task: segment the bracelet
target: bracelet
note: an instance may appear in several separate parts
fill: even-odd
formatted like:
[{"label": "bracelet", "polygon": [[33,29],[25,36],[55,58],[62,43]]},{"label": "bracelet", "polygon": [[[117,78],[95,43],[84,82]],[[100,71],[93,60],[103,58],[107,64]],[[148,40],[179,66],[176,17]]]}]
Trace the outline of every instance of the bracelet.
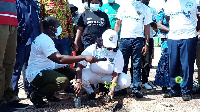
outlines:
[{"label": "bracelet", "polygon": [[145,45],[149,46],[149,43],[145,43]]}]

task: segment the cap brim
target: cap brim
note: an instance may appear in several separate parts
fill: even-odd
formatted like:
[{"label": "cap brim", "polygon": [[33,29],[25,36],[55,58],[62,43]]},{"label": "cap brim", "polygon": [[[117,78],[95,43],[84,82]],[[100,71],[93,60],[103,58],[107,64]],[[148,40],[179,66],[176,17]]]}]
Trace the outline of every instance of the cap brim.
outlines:
[{"label": "cap brim", "polygon": [[103,44],[105,48],[106,47],[109,48],[109,47],[112,48],[116,48],[117,47],[117,43],[107,42]]}]

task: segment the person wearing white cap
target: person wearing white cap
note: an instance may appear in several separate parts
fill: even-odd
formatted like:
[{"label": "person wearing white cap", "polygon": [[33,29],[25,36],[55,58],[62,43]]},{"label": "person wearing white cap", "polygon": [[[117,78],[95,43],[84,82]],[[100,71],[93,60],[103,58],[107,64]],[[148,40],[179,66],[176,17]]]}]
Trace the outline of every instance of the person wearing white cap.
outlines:
[{"label": "person wearing white cap", "polygon": [[96,63],[91,64],[85,61],[81,61],[79,62],[76,70],[78,74],[82,74],[82,80],[81,82],[83,87],[87,92],[89,95],[89,100],[94,100],[95,98],[95,94],[93,89],[90,84],[95,84],[107,82],[110,84],[113,83],[111,84],[116,86],[112,86],[109,91],[108,96],[112,99],[114,95],[114,91],[118,91],[126,88],[130,86],[131,82],[131,77],[126,74],[122,72],[124,65],[124,61],[123,56],[120,50],[118,50],[117,46],[118,40],[118,36],[116,32],[114,30],[108,29],[103,33],[102,38],[97,39],[96,43],[88,47],[83,51],[81,55],[90,55],[94,56],[99,59],[102,58],[106,59],[106,61],[100,61]]}]

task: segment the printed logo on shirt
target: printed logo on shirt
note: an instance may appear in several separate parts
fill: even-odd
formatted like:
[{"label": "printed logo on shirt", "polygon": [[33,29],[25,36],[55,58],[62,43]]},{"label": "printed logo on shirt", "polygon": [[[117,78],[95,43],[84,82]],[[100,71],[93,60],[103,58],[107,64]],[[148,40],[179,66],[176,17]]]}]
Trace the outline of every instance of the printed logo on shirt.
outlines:
[{"label": "printed logo on shirt", "polygon": [[98,60],[100,57],[99,55],[95,55],[95,56]]},{"label": "printed logo on shirt", "polygon": [[93,18],[87,18],[87,20],[91,20]]},{"label": "printed logo on shirt", "polygon": [[114,60],[114,58],[109,58],[109,62],[111,62],[111,64]]},{"label": "printed logo on shirt", "polygon": [[137,11],[137,13],[139,16],[143,13],[141,11]]},{"label": "printed logo on shirt", "polygon": [[124,16],[124,18],[129,18],[136,21],[137,22],[139,22],[140,18],[137,18],[129,16]]},{"label": "printed logo on shirt", "polygon": [[104,26],[105,22],[104,24],[104,21],[93,21],[91,20],[87,22],[88,26],[96,26],[94,25],[99,26]]},{"label": "printed logo on shirt", "polygon": [[183,10],[179,12],[171,12],[170,16],[172,16],[172,17],[176,15],[182,14],[186,16],[188,18],[190,18],[191,12],[192,11],[187,11],[187,12]]},{"label": "printed logo on shirt", "polygon": [[106,19],[103,18],[99,18],[103,21]]},{"label": "printed logo on shirt", "polygon": [[187,8],[192,8],[193,4],[192,2],[187,2],[185,6]]},{"label": "printed logo on shirt", "polygon": [[110,37],[109,40],[112,41],[113,41],[113,37]]}]

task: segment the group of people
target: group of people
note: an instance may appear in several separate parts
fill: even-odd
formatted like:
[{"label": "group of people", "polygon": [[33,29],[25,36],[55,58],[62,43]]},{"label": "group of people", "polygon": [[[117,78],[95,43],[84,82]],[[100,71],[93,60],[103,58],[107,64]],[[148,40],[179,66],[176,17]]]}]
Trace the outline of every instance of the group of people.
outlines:
[{"label": "group of people", "polygon": [[[94,100],[96,95],[94,89],[96,84],[108,82],[109,88],[107,91],[100,84],[98,88],[109,92],[106,97],[108,101],[112,100],[116,94],[123,93],[127,95],[126,88],[131,87],[133,95],[139,98],[143,98],[143,94],[140,92],[141,88],[152,89],[148,82],[148,78],[150,70],[152,57],[154,52],[153,47],[153,30],[158,31],[157,35],[162,39],[162,55],[158,65],[154,84],[162,87],[165,92],[169,86],[171,91],[165,94],[163,98],[170,98],[176,96],[181,96],[184,101],[191,100],[191,93],[193,84],[194,63],[196,58],[197,32],[200,29],[199,12],[200,1],[196,0],[165,0],[166,4],[159,12],[158,15],[154,8],[148,6],[150,0],[129,0],[129,2],[121,5],[115,3],[115,0],[108,0],[108,3],[103,4],[101,0],[82,0],[84,8],[81,14],[77,13],[78,8],[71,4],[66,0],[62,2],[58,0],[52,0],[50,4],[44,0],[37,1],[33,0],[10,0],[8,1],[0,0],[0,87],[0,109],[5,110],[9,109],[14,110],[18,108],[24,108],[29,105],[19,103],[18,92],[19,94],[18,82],[22,71],[24,87],[27,95],[36,108],[42,108],[49,105],[43,99],[44,95],[48,101],[59,101],[60,99],[53,95],[56,92],[62,90],[73,92],[76,94],[76,97],[80,97],[82,88],[87,92],[89,100]],[[184,81],[180,84],[175,82],[176,76],[181,76]],[[131,76],[127,75],[129,60],[131,56],[131,68],[130,70]],[[70,56],[73,48],[79,55],[75,56]],[[75,68],[70,68],[68,64],[76,63]],[[75,83],[73,86],[69,81],[75,78]]]}]

